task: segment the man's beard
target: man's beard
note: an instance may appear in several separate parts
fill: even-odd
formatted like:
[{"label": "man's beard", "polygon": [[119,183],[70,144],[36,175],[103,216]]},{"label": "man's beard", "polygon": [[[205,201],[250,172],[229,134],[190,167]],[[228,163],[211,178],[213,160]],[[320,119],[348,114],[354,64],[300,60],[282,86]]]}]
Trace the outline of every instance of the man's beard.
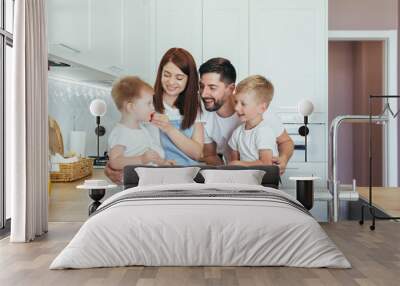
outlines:
[{"label": "man's beard", "polygon": [[[202,98],[204,104],[204,108],[208,111],[210,112],[214,112],[218,110],[223,106],[224,102],[223,100],[217,101],[213,98],[207,97],[209,98]],[[207,100],[211,100],[213,101],[213,105],[209,107],[207,107],[206,99]]]}]

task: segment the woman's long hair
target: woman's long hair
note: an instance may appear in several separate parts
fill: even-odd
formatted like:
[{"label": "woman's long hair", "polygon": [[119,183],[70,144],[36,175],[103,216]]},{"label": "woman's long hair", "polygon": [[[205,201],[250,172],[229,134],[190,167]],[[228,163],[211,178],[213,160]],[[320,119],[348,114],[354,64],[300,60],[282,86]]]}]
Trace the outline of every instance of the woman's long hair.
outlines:
[{"label": "woman's long hair", "polygon": [[161,81],[163,67],[169,62],[171,62],[177,66],[184,74],[188,76],[188,80],[185,88],[182,93],[179,94],[177,99],[173,105],[178,108],[180,113],[183,117],[183,120],[181,124],[181,129],[186,129],[190,127],[194,124],[198,113],[201,109],[199,94],[199,79],[195,62],[191,54],[183,48],[171,48],[163,56],[159,65],[157,76],[154,88],[155,94],[153,98],[155,110],[160,113],[164,113],[163,94],[164,92]]}]

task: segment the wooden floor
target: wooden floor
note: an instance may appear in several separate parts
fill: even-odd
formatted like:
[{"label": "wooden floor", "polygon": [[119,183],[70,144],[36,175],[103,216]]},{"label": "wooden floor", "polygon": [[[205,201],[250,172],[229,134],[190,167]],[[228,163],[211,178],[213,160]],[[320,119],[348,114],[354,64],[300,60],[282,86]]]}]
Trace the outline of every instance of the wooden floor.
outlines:
[{"label": "wooden floor", "polygon": [[[400,188],[392,188],[374,187],[372,190],[372,198],[374,206],[375,206],[389,215],[395,217],[400,217]],[[369,201],[369,187],[357,187],[357,191],[364,200]]]},{"label": "wooden floor", "polygon": [[[107,179],[104,173],[103,169],[93,169],[93,175],[78,181],[69,183],[51,183],[51,190],[49,198],[49,222],[84,222],[88,216],[88,205],[93,201],[89,198],[87,190],[76,189],[76,186],[83,184],[85,179]],[[106,198],[119,191],[121,189],[111,189],[106,192],[105,198]]]},{"label": "wooden floor", "polygon": [[348,270],[334,269],[312,269],[281,267],[131,267],[76,270],[48,270],[49,265],[59,252],[63,249],[80,227],[82,223],[49,223],[49,233],[29,244],[10,244],[7,238],[0,241],[0,285],[4,286],[31,285],[66,285],[70,286],[79,285],[165,285],[169,286],[188,285],[250,285],[372,285],[399,285],[400,261],[400,224],[388,221],[379,221],[375,231],[369,231],[368,224],[361,226],[356,222],[345,221],[338,224],[326,224],[322,226],[331,238],[344,253],[354,267]]}]

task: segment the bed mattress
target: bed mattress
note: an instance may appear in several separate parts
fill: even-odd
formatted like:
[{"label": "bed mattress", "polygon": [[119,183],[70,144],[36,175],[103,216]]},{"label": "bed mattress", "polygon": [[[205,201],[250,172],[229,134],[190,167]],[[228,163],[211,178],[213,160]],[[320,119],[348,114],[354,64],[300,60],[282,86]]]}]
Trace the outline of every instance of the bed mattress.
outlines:
[{"label": "bed mattress", "polygon": [[301,204],[292,197],[279,190],[255,185],[221,184],[200,184],[194,183],[172,185],[135,187],[116,194],[105,201],[99,208],[84,224],[72,240],[51,264],[50,269],[109,267],[136,265],[153,266],[280,266],[348,268],[352,266],[315,220]]}]

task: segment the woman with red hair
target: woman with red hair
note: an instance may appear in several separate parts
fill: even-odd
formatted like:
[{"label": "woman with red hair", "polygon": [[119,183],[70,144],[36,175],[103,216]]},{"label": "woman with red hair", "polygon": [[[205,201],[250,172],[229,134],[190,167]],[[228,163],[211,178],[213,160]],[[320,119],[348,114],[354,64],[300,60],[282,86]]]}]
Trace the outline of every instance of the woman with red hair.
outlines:
[{"label": "woman with red hair", "polygon": [[167,51],[162,58],[158,70],[155,84],[154,106],[157,113],[153,116],[151,122],[160,129],[160,133],[161,143],[165,152],[165,159],[175,161],[177,165],[189,165],[198,164],[198,160],[202,157],[204,134],[203,125],[200,119],[201,107],[199,93],[199,80],[195,62],[191,54],[187,51],[181,48],[172,48]]}]

